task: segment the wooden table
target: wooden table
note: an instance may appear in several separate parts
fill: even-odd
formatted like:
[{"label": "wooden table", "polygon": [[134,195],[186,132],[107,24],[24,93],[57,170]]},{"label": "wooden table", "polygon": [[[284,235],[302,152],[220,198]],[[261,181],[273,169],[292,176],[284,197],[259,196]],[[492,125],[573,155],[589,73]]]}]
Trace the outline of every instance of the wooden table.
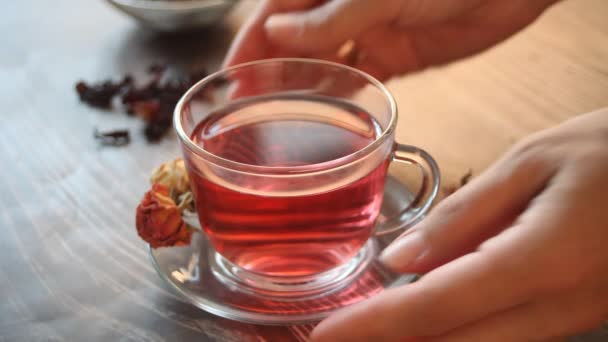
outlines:
[{"label": "wooden table", "polygon": [[[130,146],[122,148],[100,148],[91,136],[94,126],[104,129],[129,127],[139,133],[140,121],[118,114],[93,110],[79,102],[73,88],[77,79],[97,80],[143,70],[151,61],[198,62],[216,68],[235,29],[215,29],[183,36],[157,36],[136,28],[135,24],[102,1],[44,1],[24,0],[4,2],[0,23],[2,49],[0,55],[0,103],[2,107],[0,141],[0,341],[170,341],[193,340],[226,341],[300,341],[312,326],[282,328],[247,325],[217,318],[185,303],[165,287],[151,266],[144,243],[137,237],[134,227],[134,210],[146,188],[148,172],[156,165],[178,155],[175,136],[170,136],[160,144],[150,145],[137,132]],[[452,184],[471,167],[478,174],[519,138],[596,108],[608,106],[608,2],[604,0],[571,0],[559,4],[523,33],[483,55],[446,67],[394,80],[388,84],[398,99],[401,115],[398,131],[399,140],[424,147],[436,157],[442,168],[445,184]],[[607,341],[608,333],[596,332],[576,340],[583,341]],[[245,3],[228,22],[232,23],[252,5]]]}]

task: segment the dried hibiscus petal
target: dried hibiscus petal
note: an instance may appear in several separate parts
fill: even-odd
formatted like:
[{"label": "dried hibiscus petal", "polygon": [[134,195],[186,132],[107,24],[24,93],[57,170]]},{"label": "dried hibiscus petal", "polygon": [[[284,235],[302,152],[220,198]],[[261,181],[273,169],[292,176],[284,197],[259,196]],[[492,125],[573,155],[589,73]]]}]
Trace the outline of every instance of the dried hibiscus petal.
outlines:
[{"label": "dried hibiscus petal", "polygon": [[76,90],[79,96],[80,100],[96,108],[110,109],[112,105],[112,99],[125,89],[132,86],[133,80],[131,76],[127,74],[121,82],[116,83],[108,80],[97,84],[88,84],[82,81],[81,81],[76,84]]},{"label": "dried hibiscus petal", "polygon": [[157,142],[172,128],[173,109],[183,94],[195,83],[207,75],[207,71],[200,68],[191,72],[186,71],[181,69],[160,64],[150,66],[148,70],[150,78],[145,84],[138,86],[130,76],[119,82],[106,81],[94,84],[79,82],[76,86],[76,90],[81,100],[94,107],[106,109],[111,109],[114,99],[119,99],[128,115],[136,115],[145,121],[144,134],[148,142]]},{"label": "dried hibiscus petal", "polygon": [[135,101],[130,104],[128,109],[129,113],[134,114],[139,117],[148,122],[152,120],[158,111],[160,107],[160,103],[156,100],[152,99],[153,100],[147,100]]},{"label": "dried hibiscus petal", "polygon": [[169,188],[161,184],[154,184],[151,190],[147,192],[137,208],[136,215],[136,225],[139,236],[145,241],[149,243],[152,248],[189,245],[194,230],[185,223],[182,218],[181,213],[173,199],[171,198]]}]

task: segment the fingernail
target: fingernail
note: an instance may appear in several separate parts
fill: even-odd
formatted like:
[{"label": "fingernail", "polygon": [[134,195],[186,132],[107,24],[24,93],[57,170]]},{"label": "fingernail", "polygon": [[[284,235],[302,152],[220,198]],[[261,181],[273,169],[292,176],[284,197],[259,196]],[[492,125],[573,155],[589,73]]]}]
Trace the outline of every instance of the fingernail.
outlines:
[{"label": "fingernail", "polygon": [[383,251],[379,257],[379,260],[388,268],[396,272],[405,272],[422,254],[424,250],[424,240],[420,232],[412,232],[412,233],[404,236],[398,239],[391,244]]},{"label": "fingernail", "polygon": [[301,34],[300,29],[297,25],[294,25],[294,20],[288,15],[271,15],[266,21],[264,25],[266,32],[270,35],[276,37],[290,37],[292,38]]}]

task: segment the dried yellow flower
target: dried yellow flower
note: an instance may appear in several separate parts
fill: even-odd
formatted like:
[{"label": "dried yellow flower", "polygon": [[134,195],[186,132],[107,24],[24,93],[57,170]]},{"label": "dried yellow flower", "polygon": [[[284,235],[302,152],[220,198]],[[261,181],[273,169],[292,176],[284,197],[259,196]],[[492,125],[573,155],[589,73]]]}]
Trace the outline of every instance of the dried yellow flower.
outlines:
[{"label": "dried yellow flower", "polygon": [[181,194],[189,191],[189,179],[186,170],[184,161],[182,158],[178,158],[172,161],[167,162],[154,169],[150,178],[150,182],[153,184],[160,183],[178,194]]},{"label": "dried yellow flower", "polygon": [[195,210],[195,207],[193,195],[191,191],[188,191],[178,196],[178,201],[176,202],[179,210],[182,212],[185,210],[192,212],[196,211]]}]

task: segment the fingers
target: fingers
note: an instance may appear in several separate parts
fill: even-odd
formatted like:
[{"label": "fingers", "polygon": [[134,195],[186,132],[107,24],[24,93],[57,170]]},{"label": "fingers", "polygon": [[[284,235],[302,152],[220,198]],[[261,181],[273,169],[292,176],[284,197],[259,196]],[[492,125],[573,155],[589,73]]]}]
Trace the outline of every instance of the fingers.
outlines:
[{"label": "fingers", "polygon": [[487,0],[450,0],[438,1],[416,0],[404,0],[401,5],[399,14],[395,23],[397,25],[406,27],[419,26],[426,26],[450,20],[469,12],[488,2]]},{"label": "fingers", "polygon": [[[509,191],[510,187],[500,187],[516,180],[527,182],[525,177],[544,180],[541,193],[525,203],[526,209],[508,229],[484,243],[476,252],[467,254],[428,273],[417,283],[388,290],[367,301],[346,309],[322,322],[312,334],[313,341],[399,341],[406,338],[432,336],[439,341],[492,341],[535,340],[574,333],[593,327],[605,318],[608,306],[606,264],[601,242],[606,240],[605,230],[598,228],[598,222],[605,222],[603,213],[595,204],[601,202],[600,193],[606,194],[599,171],[580,167],[580,161],[564,162],[565,150],[559,140],[554,137],[543,142],[528,142],[513,150],[489,171],[490,177],[480,177],[455,195],[492,210],[492,206],[476,200],[476,191],[490,185],[489,189]],[[588,162],[602,155],[593,148],[585,154]],[[443,214],[460,213],[458,207],[453,212],[448,211]],[[477,214],[474,210],[467,213],[473,216]],[[504,201],[498,193],[498,201]]]},{"label": "fingers", "polygon": [[414,71],[424,68],[424,62],[420,60],[416,51],[408,34],[390,27],[380,27],[364,33],[357,41],[357,47],[360,51],[361,55],[354,66],[364,71],[381,80],[389,79],[392,76]]},{"label": "fingers", "polygon": [[333,0],[311,10],[281,14],[272,15],[265,24],[265,28],[270,40],[276,44],[297,52],[309,54],[335,50],[343,43],[350,39],[356,39],[361,33],[379,23],[390,22],[397,13],[401,1],[391,0],[379,2],[364,0]]},{"label": "fingers", "polygon": [[[490,47],[511,36],[528,25],[540,15],[549,4],[547,0],[537,1],[501,1],[475,0],[459,1],[425,1],[429,4],[421,12],[430,14],[435,13],[435,17],[424,14],[419,15],[422,20],[405,20],[400,26],[407,29],[419,54],[420,59],[429,65],[439,65],[476,54]],[[433,23],[442,22],[442,25],[425,25],[429,17]],[[449,4],[444,10],[437,8]],[[407,18],[401,14],[400,18]]]},{"label": "fingers", "polygon": [[[549,203],[565,203],[564,199],[550,197],[559,194],[560,187],[550,186],[526,211],[516,225],[491,240],[491,242],[479,251],[465,255],[428,273],[417,283],[388,290],[367,301],[340,312],[320,324],[312,334],[314,342],[335,341],[393,341],[420,336],[436,336],[452,338],[456,341],[503,341],[493,334],[504,333],[508,338],[504,341],[521,340],[529,334],[537,334],[530,337],[551,337],[548,333],[565,334],[593,326],[605,315],[605,282],[588,282],[584,275],[592,274],[585,265],[580,265],[584,272],[580,272],[567,262],[568,259],[582,260],[565,247],[580,244],[573,242],[564,242],[565,237],[548,228],[556,226],[556,222],[543,219],[542,213],[547,212]],[[524,308],[542,293],[547,293],[549,297],[540,297],[541,301],[522,312],[518,308]],[[575,319],[570,318],[571,325],[555,328],[561,320],[568,320],[567,313],[576,315]],[[536,324],[546,324],[546,330],[539,331],[528,321],[536,317]],[[564,316],[547,317],[550,311],[560,311]],[[547,251],[559,251],[565,255],[557,255]],[[579,284],[592,284],[585,289]],[[510,333],[509,327],[518,330]]]},{"label": "fingers", "polygon": [[256,9],[249,19],[239,31],[232,44],[223,63],[223,67],[229,67],[238,64],[254,60],[275,57],[279,57],[280,51],[271,46],[264,31],[264,23],[271,14],[279,12],[303,10],[319,3],[319,0],[264,0]]},{"label": "fingers", "polygon": [[[320,95],[349,99],[355,95],[358,90],[366,85],[367,78],[346,69],[331,64],[273,61],[268,61],[262,64],[232,70],[227,78],[232,82],[228,92],[228,97],[233,100],[244,97],[273,94],[286,91],[298,91],[313,92]],[[326,59],[332,59],[329,55]]]},{"label": "fingers", "polygon": [[[567,259],[586,260],[598,269],[605,269],[591,259],[580,257],[579,244],[575,238],[560,234],[560,230],[555,228],[567,214],[557,215],[556,220],[547,220],[543,213],[551,212],[551,203],[568,203],[565,198],[560,198],[561,186],[550,185],[533,203],[513,226],[493,239],[479,251],[465,255],[428,273],[417,283],[388,290],[367,301],[340,312],[321,323],[313,333],[313,341],[393,341],[420,336],[435,336],[442,341],[502,341],[499,336],[507,336],[504,341],[531,340],[576,332],[595,325],[605,316],[605,290],[608,277],[591,281],[589,275],[598,273],[591,272],[586,265],[578,265],[583,272],[578,271]],[[555,183],[564,184],[557,176]],[[566,220],[566,227],[571,227],[572,223]],[[557,255],[550,251],[561,251]]]},{"label": "fingers", "polygon": [[397,272],[406,272],[423,273],[476,249],[479,244],[506,228],[528,204],[531,199],[542,189],[558,167],[552,160],[533,157],[524,152],[512,152],[462,189],[447,198],[435,208],[427,218],[394,242],[381,254],[380,260],[388,267]]},{"label": "fingers", "polygon": [[262,28],[263,24],[267,17],[275,7],[270,0],[265,0],[257,7],[255,11],[239,31],[237,35],[234,39],[228,52],[223,64],[223,68],[229,67],[234,65],[253,60],[264,58],[267,51],[266,42],[266,38]]},{"label": "fingers", "polygon": [[321,323],[312,333],[312,342],[345,341],[392,341],[419,336],[439,335],[467,323],[476,321],[490,314],[505,310],[527,301],[532,295],[533,285],[521,281],[523,276],[518,268],[514,268],[489,253],[476,253],[467,255],[437,269],[425,276],[417,283],[387,290],[368,300],[339,312]]},{"label": "fingers", "polygon": [[600,315],[589,308],[598,307],[591,302],[586,292],[580,292],[573,293],[562,293],[537,300],[493,315],[473,323],[456,329],[444,335],[429,339],[433,342],[455,342],[486,341],[500,342],[523,341],[542,341],[560,337],[565,337],[594,328],[601,324],[602,320]]},{"label": "fingers", "polygon": [[[262,1],[250,18],[242,27],[232,43],[223,64],[224,68],[251,61],[269,58],[293,56],[292,52],[288,52],[279,46],[274,46],[268,41],[266,33],[264,30],[264,23],[271,14],[287,11],[296,11],[311,7],[319,3],[321,0],[266,0]],[[232,99],[258,94],[260,78],[258,74],[250,70],[240,70],[232,73],[228,78],[235,82],[231,86],[229,97]],[[264,72],[263,76],[267,79],[276,79],[279,72],[277,69],[267,68]]]}]

